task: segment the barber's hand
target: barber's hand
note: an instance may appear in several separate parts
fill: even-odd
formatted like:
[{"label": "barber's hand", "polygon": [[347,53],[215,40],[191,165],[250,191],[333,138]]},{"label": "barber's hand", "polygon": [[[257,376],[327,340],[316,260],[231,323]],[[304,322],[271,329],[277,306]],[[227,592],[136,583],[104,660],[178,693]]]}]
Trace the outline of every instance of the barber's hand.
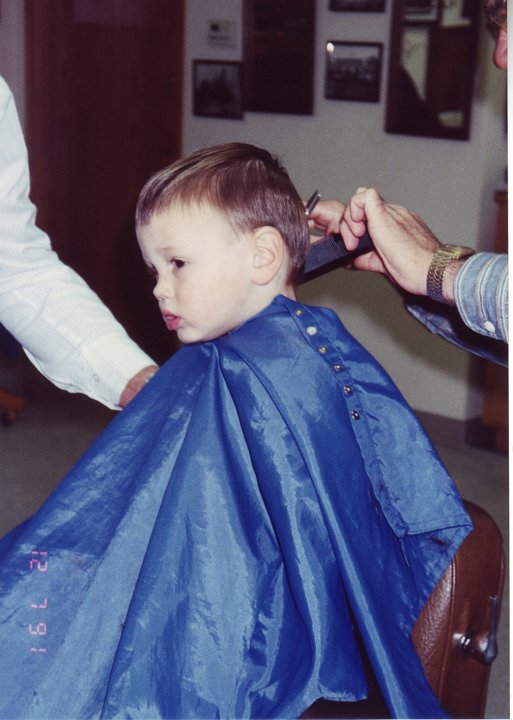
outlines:
[{"label": "barber's hand", "polygon": [[346,207],[343,216],[340,229],[346,247],[350,250],[356,247],[360,238],[367,229],[376,249],[354,259],[353,264],[355,268],[384,273],[393,281],[406,291],[419,295],[427,295],[426,283],[428,271],[432,258],[440,243],[419,216],[403,207],[385,202],[375,189],[359,188]]},{"label": "barber's hand", "polygon": [[159,369],[157,365],[150,365],[137,373],[127,384],[121,395],[119,402],[120,407],[124,408],[144,386]]},{"label": "barber's hand", "polygon": [[[345,209],[345,205],[335,200],[330,200],[324,201],[320,200],[311,212],[308,219],[308,225],[311,231],[315,231],[324,235],[335,233],[340,233],[340,225]],[[310,237],[310,242],[315,242],[320,239],[319,235],[312,234]]]}]

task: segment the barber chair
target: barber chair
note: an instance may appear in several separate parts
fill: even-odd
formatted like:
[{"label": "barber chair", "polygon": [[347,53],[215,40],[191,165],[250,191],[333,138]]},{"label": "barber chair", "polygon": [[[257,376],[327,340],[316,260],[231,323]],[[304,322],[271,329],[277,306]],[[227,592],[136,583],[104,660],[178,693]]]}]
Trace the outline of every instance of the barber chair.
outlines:
[{"label": "barber chair", "polygon": [[[497,653],[496,635],[504,580],[505,564],[501,534],[494,520],[481,508],[469,502],[464,502],[475,528],[462,544],[425,606],[414,628],[412,637],[428,679],[442,706],[453,718],[484,718],[490,667]],[[369,668],[369,699],[354,703],[339,703],[319,700],[304,714],[303,718],[390,718],[385,703]]]},{"label": "barber chair", "polygon": [[18,413],[23,409],[25,402],[22,398],[14,394],[1,389],[0,390],[0,419],[4,425],[11,425],[15,420]]},{"label": "barber chair", "polygon": [[[9,425],[14,422],[18,414],[24,407],[24,400],[19,396],[4,389],[0,388],[0,419],[3,425]],[[11,360],[17,357],[20,348],[19,344],[13,336],[0,323],[0,354],[4,355]]]}]

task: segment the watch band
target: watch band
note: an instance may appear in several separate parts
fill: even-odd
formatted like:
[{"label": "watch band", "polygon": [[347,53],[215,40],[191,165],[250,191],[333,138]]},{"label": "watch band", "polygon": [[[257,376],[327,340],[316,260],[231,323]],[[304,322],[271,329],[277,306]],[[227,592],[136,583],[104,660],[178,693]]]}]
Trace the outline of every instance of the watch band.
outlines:
[{"label": "watch band", "polygon": [[434,255],[428,270],[427,279],[427,295],[434,300],[441,302],[446,302],[442,291],[444,274],[448,266],[452,261],[466,258],[474,254],[474,250],[468,247],[452,245],[441,245],[437,250]]}]

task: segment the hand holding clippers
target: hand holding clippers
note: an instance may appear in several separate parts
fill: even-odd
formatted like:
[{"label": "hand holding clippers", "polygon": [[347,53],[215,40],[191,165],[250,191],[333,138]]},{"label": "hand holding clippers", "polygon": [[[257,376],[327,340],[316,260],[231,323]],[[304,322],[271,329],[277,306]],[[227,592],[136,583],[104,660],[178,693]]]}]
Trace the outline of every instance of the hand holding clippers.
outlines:
[{"label": "hand holding clippers", "polygon": [[[299,283],[303,283],[343,265],[348,264],[356,256],[371,251],[375,248],[370,237],[366,232],[360,239],[358,245],[354,250],[347,250],[340,233],[334,233],[322,237],[317,241],[311,244],[305,263],[302,277]],[[321,196],[320,191],[315,191],[306,203],[305,214],[310,215]]]}]

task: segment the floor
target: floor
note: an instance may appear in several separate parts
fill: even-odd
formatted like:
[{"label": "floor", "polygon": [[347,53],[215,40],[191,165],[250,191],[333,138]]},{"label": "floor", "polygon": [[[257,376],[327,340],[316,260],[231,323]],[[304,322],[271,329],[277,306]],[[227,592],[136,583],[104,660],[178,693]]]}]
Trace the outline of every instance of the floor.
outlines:
[{"label": "floor", "polygon": [[[21,393],[27,400],[26,407],[11,426],[0,425],[0,456],[2,460],[2,492],[0,498],[0,536],[33,513],[113,416],[112,412],[87,398],[59,391],[42,378],[22,356],[2,363],[0,387]],[[504,537],[506,552],[508,551],[508,456],[486,450],[468,447],[450,447],[439,444],[437,449],[456,482],[463,497],[483,507],[494,517]],[[506,586],[499,630],[499,655],[492,666],[486,714],[485,718],[510,719],[509,700],[509,589]]]}]

